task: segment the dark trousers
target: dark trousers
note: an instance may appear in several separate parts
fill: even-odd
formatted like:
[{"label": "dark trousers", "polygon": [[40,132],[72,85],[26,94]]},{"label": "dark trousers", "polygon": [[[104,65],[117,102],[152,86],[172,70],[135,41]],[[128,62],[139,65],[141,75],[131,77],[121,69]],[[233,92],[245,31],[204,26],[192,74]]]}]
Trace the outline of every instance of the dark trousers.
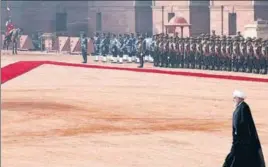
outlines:
[{"label": "dark trousers", "polygon": [[87,50],[86,49],[82,49],[82,53],[83,61],[86,62],[87,62]]},{"label": "dark trousers", "polygon": [[143,53],[139,53],[138,57],[139,56],[140,63],[140,67],[143,67],[144,65],[144,58],[145,54]]},{"label": "dark trousers", "polygon": [[12,44],[12,52],[13,56],[15,54],[17,54],[17,42],[15,40]]}]

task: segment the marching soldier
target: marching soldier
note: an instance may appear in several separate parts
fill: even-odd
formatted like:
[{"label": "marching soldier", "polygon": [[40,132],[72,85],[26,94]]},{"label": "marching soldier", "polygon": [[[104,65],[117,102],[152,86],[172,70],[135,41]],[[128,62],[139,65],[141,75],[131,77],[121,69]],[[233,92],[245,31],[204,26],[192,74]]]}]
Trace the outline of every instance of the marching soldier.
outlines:
[{"label": "marching soldier", "polygon": [[117,57],[119,53],[119,49],[120,45],[119,41],[117,39],[115,34],[113,34],[112,38],[110,42],[111,42],[111,47],[110,47],[112,55],[112,63],[117,63]]},{"label": "marching soldier", "polygon": [[131,63],[132,62],[132,58],[134,51],[134,47],[135,43],[133,42],[135,42],[134,35],[132,32],[131,35],[129,39],[127,44],[128,56],[128,63]]},{"label": "marching soldier", "polygon": [[99,36],[99,33],[96,33],[93,38],[94,40],[93,39],[94,44],[93,42],[94,48],[94,55],[96,56],[100,54],[100,40],[101,40]]},{"label": "marching soldier", "polygon": [[107,61],[107,56],[109,53],[110,39],[108,33],[107,35],[104,33],[103,32],[104,38],[101,43],[102,61],[105,62]]}]

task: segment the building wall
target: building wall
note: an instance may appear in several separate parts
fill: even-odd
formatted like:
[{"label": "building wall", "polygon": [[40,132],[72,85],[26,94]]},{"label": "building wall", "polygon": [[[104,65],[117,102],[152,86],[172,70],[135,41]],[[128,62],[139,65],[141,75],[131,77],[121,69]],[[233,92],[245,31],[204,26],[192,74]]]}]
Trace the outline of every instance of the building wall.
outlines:
[{"label": "building wall", "polygon": [[[197,35],[201,33],[208,33],[212,30],[215,30],[217,34],[221,34],[222,25],[221,14],[221,6],[224,5],[223,18],[223,33],[227,35],[229,34],[229,21],[228,14],[234,12],[237,14],[237,31],[241,31],[243,33],[245,25],[251,23],[258,18],[268,20],[268,2],[264,1],[210,1],[210,6],[208,10],[208,1],[161,1],[155,0],[152,5],[152,12],[149,6],[151,2],[147,1],[97,1],[93,1],[15,1],[11,1],[7,3],[11,9],[12,19],[16,26],[23,28],[25,33],[28,34],[39,31],[44,32],[55,32],[56,12],[66,11],[68,16],[67,19],[67,27],[69,35],[78,35],[80,31],[85,31],[91,36],[96,30],[96,14],[101,11],[102,15],[102,31],[106,32],[121,33],[127,33],[139,31],[148,31],[152,29],[153,33],[158,33],[165,32],[165,27],[162,28],[162,24],[167,24],[168,18],[168,13],[173,12],[178,16],[184,17],[192,26],[190,33],[186,28],[184,32],[185,35]],[[1,17],[2,29],[5,29],[5,24],[7,16],[6,5],[6,0],[1,3]],[[134,6],[147,6],[145,10]],[[165,18],[162,19],[162,12]],[[164,10],[162,11],[162,6],[164,6]],[[180,33],[179,29],[176,31]]]},{"label": "building wall", "polygon": [[[170,13],[174,12],[175,14],[175,16],[184,17],[189,24],[190,20],[190,15],[189,2],[187,1],[155,1],[155,5],[153,7],[153,30],[154,34],[165,32],[166,32],[165,26],[164,28],[162,25],[162,24],[166,25],[168,22],[168,13]],[[189,36],[189,29],[187,28],[185,28],[184,33],[185,36]],[[179,28],[177,28],[176,31],[177,32],[180,34],[181,32]],[[162,12],[162,6],[164,6],[164,10]],[[162,19],[162,14],[164,15],[164,19]]]},{"label": "building wall", "polygon": [[192,1],[190,4],[190,20],[191,28],[190,32],[191,36],[196,36],[202,34],[209,34],[210,32],[210,10],[209,5],[210,5],[209,1]]},{"label": "building wall", "polygon": [[221,35],[222,26],[221,7],[222,6],[224,7],[223,18],[223,34],[228,35],[229,33],[229,13],[233,12],[237,14],[237,31],[241,31],[242,35],[244,30],[244,26],[254,21],[254,7],[252,1],[215,1],[212,3],[210,15],[211,17],[211,30],[215,30],[217,34]]},{"label": "building wall", "polygon": [[96,31],[96,14],[101,11],[102,17],[102,32],[121,33],[126,33],[135,32],[135,13],[134,2],[132,1],[93,1],[88,3],[89,9],[89,17],[92,18],[92,21],[89,21],[89,26],[91,34]]}]

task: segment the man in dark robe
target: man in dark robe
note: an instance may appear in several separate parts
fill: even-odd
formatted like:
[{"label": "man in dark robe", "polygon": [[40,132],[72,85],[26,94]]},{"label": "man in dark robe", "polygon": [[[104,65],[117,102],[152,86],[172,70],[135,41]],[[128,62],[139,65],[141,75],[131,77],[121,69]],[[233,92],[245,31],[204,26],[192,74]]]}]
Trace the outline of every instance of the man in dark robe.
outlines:
[{"label": "man in dark robe", "polygon": [[236,90],[233,94],[233,98],[235,105],[235,110],[233,114],[233,141],[231,150],[224,162],[223,167],[265,167],[265,163],[260,142],[258,136],[257,132],[251,112],[250,108],[246,102],[244,102],[245,96],[243,92]]}]

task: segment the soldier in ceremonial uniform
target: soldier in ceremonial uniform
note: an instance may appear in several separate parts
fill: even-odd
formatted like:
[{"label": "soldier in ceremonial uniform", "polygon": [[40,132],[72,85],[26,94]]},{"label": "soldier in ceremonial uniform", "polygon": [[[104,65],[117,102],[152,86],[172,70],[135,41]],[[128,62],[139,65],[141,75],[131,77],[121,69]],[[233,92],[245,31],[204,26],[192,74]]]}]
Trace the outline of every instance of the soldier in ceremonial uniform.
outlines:
[{"label": "soldier in ceremonial uniform", "polygon": [[164,67],[164,63],[163,59],[165,52],[164,54],[165,48],[164,36],[162,35],[160,36],[159,49],[159,57],[160,67]]},{"label": "soldier in ceremonial uniform", "polygon": [[208,44],[209,41],[208,40],[204,40],[203,43],[203,49],[202,47],[203,51],[204,56],[203,54],[203,60],[202,69],[207,70],[209,66],[209,58],[210,54],[209,49],[209,42]]},{"label": "soldier in ceremonial uniform", "polygon": [[238,72],[239,68],[239,62],[238,64],[240,55],[240,49],[239,38],[237,37],[235,37],[235,43],[234,41],[233,46],[232,61],[232,67],[234,72]]},{"label": "soldier in ceremonial uniform", "polygon": [[246,60],[246,71],[247,73],[251,73],[253,69],[254,50],[252,42],[252,39],[251,38],[247,38],[247,42],[246,40],[247,45],[247,49],[245,58]]},{"label": "soldier in ceremonial uniform", "polygon": [[221,45],[221,41],[220,36],[217,36],[215,40],[215,47],[214,62],[214,69],[216,70],[220,70],[222,69],[221,58],[222,60]]},{"label": "soldier in ceremonial uniform", "polygon": [[169,38],[167,34],[164,39],[164,51],[162,55],[162,60],[163,66],[161,67],[169,67],[169,57],[170,59],[169,50]]},{"label": "soldier in ceremonial uniform", "polygon": [[156,54],[157,40],[157,36],[155,35],[153,35],[152,42],[150,48],[150,54],[154,61],[154,66],[157,67],[156,58]]},{"label": "soldier in ceremonial uniform", "polygon": [[221,52],[220,61],[221,67],[220,65],[220,70],[225,71],[227,70],[227,60],[228,62],[227,58],[228,60],[227,55],[228,57],[227,52],[227,40],[225,36],[224,35],[221,41],[221,48],[220,46]]},{"label": "soldier in ceremonial uniform", "polygon": [[93,39],[94,51],[94,55],[98,57],[97,55],[101,54],[100,53],[100,41],[101,43],[100,39],[101,40],[99,36],[99,33],[96,33],[93,38],[94,40]]},{"label": "soldier in ceremonial uniform", "polygon": [[177,68],[180,67],[179,52],[179,44],[180,38],[179,37],[175,37],[174,39],[175,47],[175,57],[176,55],[175,61],[175,65]]},{"label": "soldier in ceremonial uniform", "polygon": [[177,62],[176,57],[176,47],[175,40],[172,36],[170,39],[169,46],[169,55],[171,67],[174,68],[176,67],[176,60]]},{"label": "soldier in ceremonial uniform", "polygon": [[82,34],[81,43],[81,48],[83,60],[82,64],[83,63],[87,63],[87,53],[88,41],[86,37],[86,34],[84,33]]},{"label": "soldier in ceremonial uniform", "polygon": [[247,62],[246,63],[247,48],[246,42],[244,38],[242,38],[240,44],[240,52],[239,63],[238,61],[239,65],[239,71],[242,72],[246,72],[246,68]]},{"label": "soldier in ceremonial uniform", "polygon": [[212,29],[212,33],[210,37],[211,39],[215,39],[217,36],[214,29],[213,31]]},{"label": "soldier in ceremonial uniform", "polygon": [[144,57],[146,53],[146,43],[145,38],[141,36],[139,39],[137,49],[138,47],[138,55],[140,64],[141,65],[137,67],[139,68],[143,68],[144,64]]},{"label": "soldier in ceremonial uniform", "polygon": [[187,37],[185,40],[184,47],[184,68],[189,68],[190,66],[190,55],[191,57],[190,52],[191,47],[190,44],[190,38]]},{"label": "soldier in ceremonial uniform", "polygon": [[202,47],[203,49],[202,39],[200,36],[197,40],[196,50],[195,55],[195,62],[196,68],[201,69],[202,62],[203,56],[203,52]]},{"label": "soldier in ceremonial uniform", "polygon": [[253,73],[259,74],[260,70],[260,64],[261,54],[261,50],[260,39],[257,39],[255,42],[254,49],[253,47],[254,51],[253,66]]},{"label": "soldier in ceremonial uniform", "polygon": [[184,44],[185,46],[184,42],[184,38],[181,38],[179,41],[179,50],[178,55],[179,53],[178,58],[178,60],[180,68],[184,68],[184,54],[185,48]]},{"label": "soldier in ceremonial uniform", "polygon": [[132,32],[131,35],[128,40],[127,43],[127,49],[128,59],[128,63],[131,63],[132,61],[132,57],[134,53],[134,51],[135,47],[134,49],[135,41],[134,35]]},{"label": "soldier in ceremonial uniform", "polygon": [[215,36],[214,38],[210,38],[209,49],[209,55],[208,60],[209,58],[208,62],[209,60],[209,68],[210,70],[214,70],[215,68]]},{"label": "soldier in ceremonial uniform", "polygon": [[110,45],[110,49],[112,56],[112,63],[117,63],[117,57],[119,54],[119,50],[120,44],[118,40],[119,39],[117,39],[115,34],[113,34],[111,39],[110,42],[111,42]]},{"label": "soldier in ceremonial uniform", "polygon": [[190,38],[189,45],[190,43],[190,47],[189,60],[189,68],[195,69],[196,62],[195,61],[196,49],[197,51],[196,46],[196,40],[194,38]]},{"label": "soldier in ceremonial uniform", "polygon": [[267,74],[267,48],[266,41],[262,41],[261,47],[261,51],[260,66],[260,74]]}]

